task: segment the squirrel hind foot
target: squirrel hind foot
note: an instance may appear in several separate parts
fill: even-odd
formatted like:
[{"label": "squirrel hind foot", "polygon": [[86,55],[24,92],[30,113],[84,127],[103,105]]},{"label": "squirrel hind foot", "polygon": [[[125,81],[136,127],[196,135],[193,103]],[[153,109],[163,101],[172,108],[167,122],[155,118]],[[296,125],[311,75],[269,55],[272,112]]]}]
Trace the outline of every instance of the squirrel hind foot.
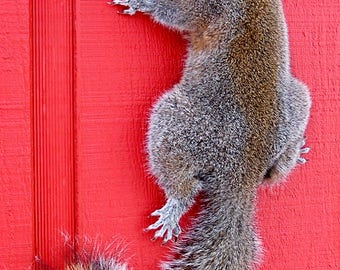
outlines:
[{"label": "squirrel hind foot", "polygon": [[161,209],[157,210],[150,215],[153,216],[159,216],[159,218],[156,222],[152,224],[144,230],[147,231],[154,230],[160,228],[160,229],[156,231],[152,240],[156,240],[158,238],[163,238],[162,244],[165,244],[174,237],[175,242],[181,232],[181,229],[178,223],[180,218],[184,212],[185,208],[183,204],[178,200],[173,198],[169,198],[167,202]]},{"label": "squirrel hind foot", "polygon": [[303,139],[299,142],[291,145],[287,149],[280,157],[273,166],[269,168],[265,174],[264,179],[265,182],[273,184],[282,181],[297,164],[305,164],[308,160],[303,157],[303,155],[309,153],[310,149],[309,147],[305,147],[305,139]]}]

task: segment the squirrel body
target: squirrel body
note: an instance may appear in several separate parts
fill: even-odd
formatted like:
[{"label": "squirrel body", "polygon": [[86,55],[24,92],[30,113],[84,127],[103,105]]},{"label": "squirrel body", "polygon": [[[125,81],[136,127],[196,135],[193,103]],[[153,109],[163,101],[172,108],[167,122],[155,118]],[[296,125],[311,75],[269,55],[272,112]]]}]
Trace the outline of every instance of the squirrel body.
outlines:
[{"label": "squirrel body", "polygon": [[165,193],[167,201],[163,208],[151,214],[160,218],[146,230],[157,230],[154,238],[163,238],[164,242],[178,237],[181,231],[178,222],[181,217],[193,204],[198,193],[202,193],[203,209],[184,239],[179,240],[175,245],[177,255],[171,260],[162,264],[162,269],[242,270],[252,269],[259,259],[260,245],[253,223],[256,188],[264,182],[274,183],[285,177],[297,163],[306,162],[300,155],[308,151],[304,146],[304,133],[309,115],[310,101],[308,88],[290,73],[287,31],[281,1],[277,0],[113,0],[111,4],[120,4],[128,7],[123,13],[132,15],[137,11],[148,13],[157,22],[183,32],[188,41],[188,52],[182,77],[179,83],[162,95],[152,109],[147,136],[147,148],[150,170]]}]

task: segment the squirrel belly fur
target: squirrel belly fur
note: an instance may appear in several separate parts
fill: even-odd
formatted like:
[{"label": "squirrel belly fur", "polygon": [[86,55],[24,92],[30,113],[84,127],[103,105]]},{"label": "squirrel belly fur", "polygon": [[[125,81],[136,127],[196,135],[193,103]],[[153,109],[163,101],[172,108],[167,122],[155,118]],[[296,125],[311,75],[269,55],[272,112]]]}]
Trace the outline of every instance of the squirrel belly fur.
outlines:
[{"label": "squirrel belly fur", "polygon": [[146,230],[156,230],[154,238],[162,238],[164,243],[173,238],[177,239],[181,231],[178,223],[181,217],[192,205],[198,193],[202,194],[202,209],[191,230],[180,240],[175,243],[174,257],[163,263],[161,269],[240,270],[255,269],[261,248],[253,225],[256,190],[262,183],[275,183],[286,177],[296,164],[306,162],[300,155],[309,151],[304,147],[304,134],[309,115],[310,101],[308,88],[291,74],[290,67],[287,30],[281,0],[113,0],[111,4],[119,4],[127,7],[122,13],[132,15],[137,11],[147,13],[157,22],[183,32],[188,41],[188,50],[182,78],[178,84],[161,96],[152,109],[147,136],[147,149],[150,169],[167,198],[166,205],[152,214],[159,217],[157,222],[149,226]]}]

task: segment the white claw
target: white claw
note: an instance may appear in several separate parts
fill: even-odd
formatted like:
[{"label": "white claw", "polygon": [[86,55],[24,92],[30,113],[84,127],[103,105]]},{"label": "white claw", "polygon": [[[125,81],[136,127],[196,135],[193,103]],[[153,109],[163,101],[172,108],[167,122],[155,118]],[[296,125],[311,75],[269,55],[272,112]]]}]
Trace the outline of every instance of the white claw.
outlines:
[{"label": "white claw", "polygon": [[130,15],[134,15],[136,12],[136,10],[131,7],[130,7],[127,9],[122,11],[122,14]]},{"label": "white claw", "polygon": [[300,157],[300,158],[297,159],[297,162],[300,164],[305,164],[307,162],[306,159]]},{"label": "white claw", "polygon": [[145,231],[148,231],[153,230],[158,228],[162,225],[162,221],[160,220],[157,221],[153,224],[146,228]]},{"label": "white claw", "polygon": [[160,216],[161,214],[160,210],[157,210],[155,211],[149,215],[153,216]]},{"label": "white claw", "polygon": [[125,6],[129,6],[129,1],[127,0],[112,0],[112,4],[122,5]]},{"label": "white claw", "polygon": [[166,235],[163,240],[162,243],[163,245],[167,243],[172,237],[172,234],[171,229],[168,229]]},{"label": "white claw", "polygon": [[164,225],[161,229],[155,232],[153,240],[154,239],[155,239],[163,237],[164,234],[166,229],[165,229]]},{"label": "white claw", "polygon": [[301,154],[305,154],[309,152],[310,150],[310,148],[308,147],[304,148],[303,147],[300,151]]}]

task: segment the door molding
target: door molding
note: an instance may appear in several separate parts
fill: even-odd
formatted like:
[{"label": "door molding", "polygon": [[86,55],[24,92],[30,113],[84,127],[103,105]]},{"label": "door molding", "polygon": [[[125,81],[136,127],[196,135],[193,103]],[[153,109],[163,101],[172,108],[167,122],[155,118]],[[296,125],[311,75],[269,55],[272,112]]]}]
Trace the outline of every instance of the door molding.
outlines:
[{"label": "door molding", "polygon": [[36,0],[31,0],[31,53],[32,119],[33,165],[34,231],[34,251],[36,263],[36,269],[41,269],[47,266],[54,266],[50,269],[62,269],[68,255],[65,246],[63,234],[67,233],[73,240],[75,232],[75,103],[75,46],[74,11],[75,5],[73,0],[44,1]]}]

